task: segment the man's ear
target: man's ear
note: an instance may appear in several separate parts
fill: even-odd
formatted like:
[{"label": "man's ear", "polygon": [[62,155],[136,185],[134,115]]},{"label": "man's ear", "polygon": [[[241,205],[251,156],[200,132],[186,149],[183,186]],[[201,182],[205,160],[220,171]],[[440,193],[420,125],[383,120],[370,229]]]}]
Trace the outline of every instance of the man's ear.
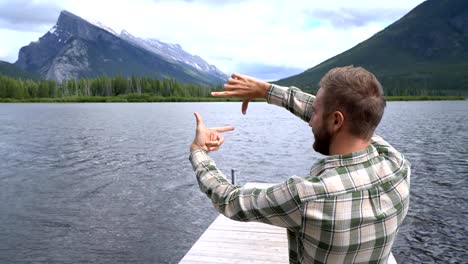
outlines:
[{"label": "man's ear", "polygon": [[335,111],[331,116],[332,118],[331,123],[332,121],[331,127],[332,125],[332,131],[336,132],[338,131],[344,126],[345,118],[342,112],[339,111]]}]

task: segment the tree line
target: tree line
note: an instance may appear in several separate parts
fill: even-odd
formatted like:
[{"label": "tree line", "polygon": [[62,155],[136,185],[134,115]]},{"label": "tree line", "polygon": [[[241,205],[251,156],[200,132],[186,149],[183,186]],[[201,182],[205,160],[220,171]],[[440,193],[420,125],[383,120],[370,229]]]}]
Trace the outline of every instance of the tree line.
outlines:
[{"label": "tree line", "polygon": [[[100,101],[118,101],[121,99],[124,101],[189,101],[212,100],[218,98],[211,98],[210,93],[215,90],[223,90],[222,86],[206,86],[182,83],[174,79],[157,79],[145,77],[139,77],[133,76],[129,78],[122,76],[109,77],[105,76],[93,78],[73,79],[65,80],[61,83],[53,80],[42,80],[20,79],[0,74],[0,99],[8,100],[33,101],[37,99],[40,101],[48,100],[55,101],[75,101],[79,99],[91,101],[95,100]],[[416,88],[412,85],[399,85],[393,88],[384,78],[383,82],[384,92],[385,96],[408,96],[412,97],[423,96],[441,96],[456,95],[462,98],[465,94],[459,90]],[[315,94],[317,91],[306,86],[304,91]]]},{"label": "tree line", "polygon": [[210,87],[193,84],[187,84],[179,82],[174,79],[158,79],[132,76],[130,78],[122,76],[109,77],[105,76],[93,78],[73,79],[65,80],[60,83],[53,80],[34,80],[13,78],[8,76],[0,75],[0,98],[24,99],[35,98],[60,98],[67,97],[114,96],[134,94],[139,95],[148,94],[165,97],[208,97],[213,90],[223,88],[219,87]]}]

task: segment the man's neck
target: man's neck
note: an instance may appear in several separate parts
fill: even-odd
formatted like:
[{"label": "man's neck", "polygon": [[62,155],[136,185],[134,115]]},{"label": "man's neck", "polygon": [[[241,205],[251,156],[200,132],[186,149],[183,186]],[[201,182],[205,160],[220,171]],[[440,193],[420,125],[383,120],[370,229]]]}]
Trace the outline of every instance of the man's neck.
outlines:
[{"label": "man's neck", "polygon": [[330,146],[330,155],[340,155],[347,154],[359,151],[365,149],[370,146],[371,140],[369,139],[364,139],[353,136],[346,133],[339,133],[341,134],[336,135],[332,142]]}]

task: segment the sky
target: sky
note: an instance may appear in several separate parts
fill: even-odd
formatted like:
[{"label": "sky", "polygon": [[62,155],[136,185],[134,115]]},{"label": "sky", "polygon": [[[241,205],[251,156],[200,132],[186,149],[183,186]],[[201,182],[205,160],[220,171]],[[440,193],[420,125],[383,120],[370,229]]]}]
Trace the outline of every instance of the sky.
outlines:
[{"label": "sky", "polygon": [[99,21],[119,33],[124,29],[135,36],[143,38],[154,38],[164,42],[180,44],[187,52],[199,56],[228,75],[234,72],[250,75],[265,80],[275,80],[297,74],[349,49],[390,25],[424,1],[422,0],[328,0],[324,1],[304,0],[228,0],[224,1],[206,0],[55,0],[0,0],[0,61],[16,62],[20,48],[38,39],[54,26],[61,11],[66,10],[84,18]]}]

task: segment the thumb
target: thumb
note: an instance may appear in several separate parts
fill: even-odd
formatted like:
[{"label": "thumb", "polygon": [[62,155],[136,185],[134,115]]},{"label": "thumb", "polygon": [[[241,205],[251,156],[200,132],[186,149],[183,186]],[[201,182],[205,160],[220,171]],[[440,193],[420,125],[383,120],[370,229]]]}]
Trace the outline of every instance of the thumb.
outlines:
[{"label": "thumb", "polygon": [[244,99],[242,103],[242,112],[245,116],[248,106],[248,105],[250,101],[249,99]]},{"label": "thumb", "polygon": [[203,122],[201,115],[197,112],[194,113],[196,119],[197,125],[197,127],[203,126],[204,125]]}]

